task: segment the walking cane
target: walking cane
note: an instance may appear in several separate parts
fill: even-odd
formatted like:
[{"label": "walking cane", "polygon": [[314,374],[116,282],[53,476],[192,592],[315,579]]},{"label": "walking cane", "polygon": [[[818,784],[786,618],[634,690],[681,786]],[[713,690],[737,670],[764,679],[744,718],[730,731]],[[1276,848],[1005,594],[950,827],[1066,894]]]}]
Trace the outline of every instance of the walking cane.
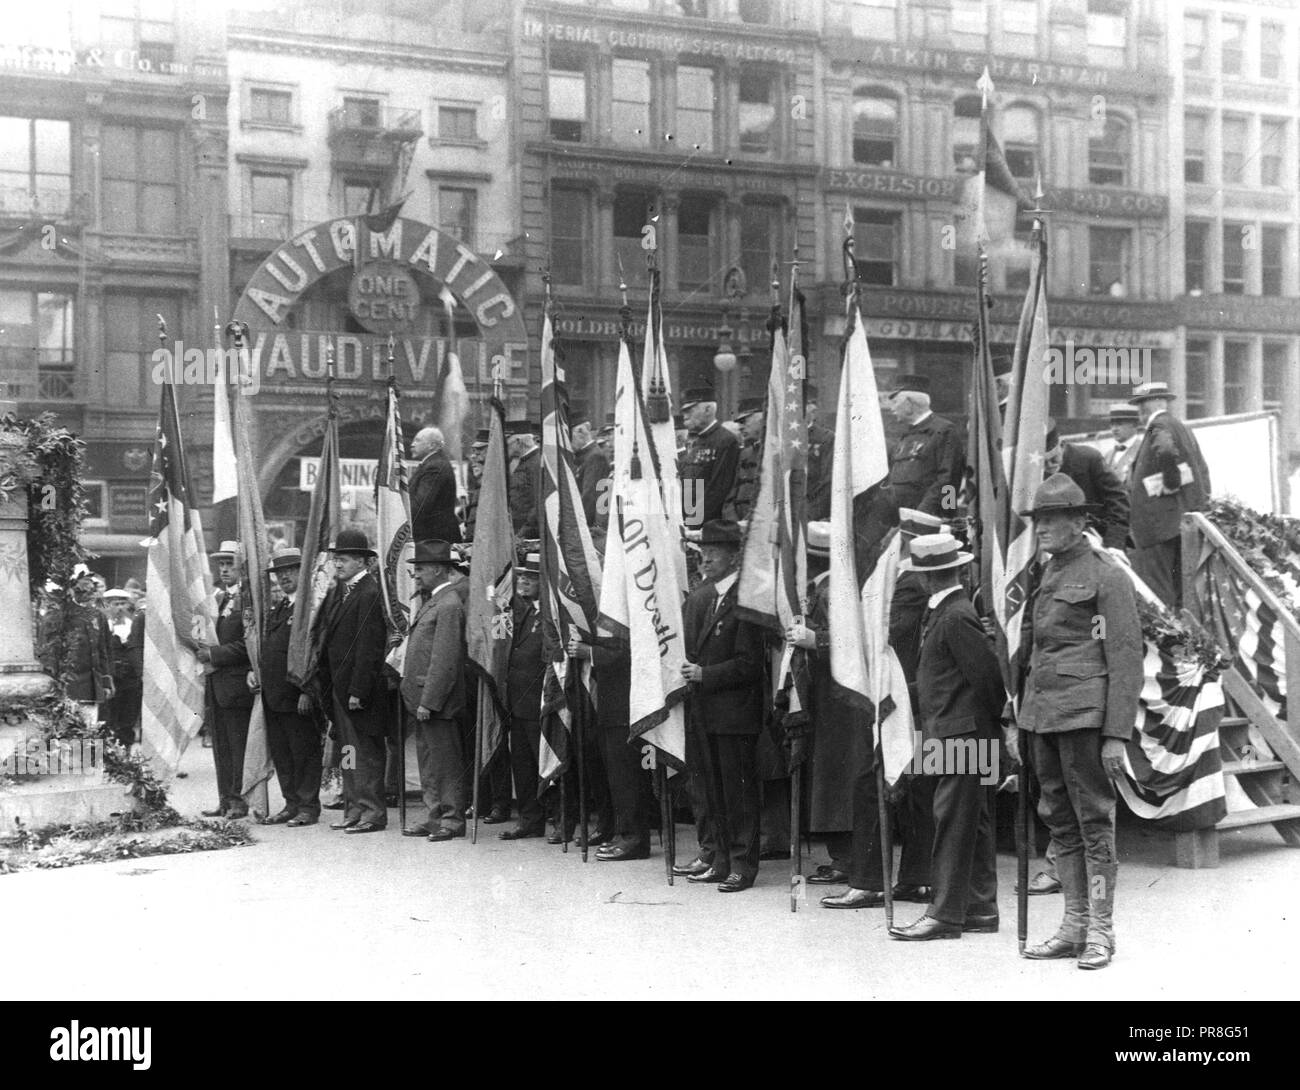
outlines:
[{"label": "walking cane", "polygon": [[473,766],[472,799],[473,818],[471,836],[471,843],[476,845],[480,814],[480,783],[483,755],[483,725],[485,684],[480,677],[479,682],[480,687],[475,726],[475,745]]},{"label": "walking cane", "polygon": [[1017,850],[1017,930],[1018,952],[1023,957],[1026,948],[1028,932],[1029,862],[1030,846],[1033,837],[1032,812],[1029,802],[1030,792],[1030,774],[1027,757],[1027,740],[1022,732],[1018,738],[1021,770],[1018,787],[1017,798],[1016,844]]},{"label": "walking cane", "polygon": [[661,818],[661,829],[660,838],[664,851],[665,865],[667,881],[670,886],[674,885],[675,847],[675,829],[673,819],[673,809],[669,791],[669,785],[666,766],[660,761],[656,761],[655,772],[660,800]]},{"label": "walking cane", "polygon": [[399,824],[402,830],[406,829],[407,812],[406,799],[406,760],[404,720],[400,692],[396,690],[390,690],[390,717],[396,717],[398,756],[398,794]]},{"label": "walking cane", "polygon": [[572,680],[574,737],[577,750],[577,768],[579,797],[578,822],[578,833],[582,862],[588,862],[588,849],[586,777],[585,755],[586,727],[585,701],[581,692],[582,684],[578,672],[580,659],[570,658],[570,676]]},{"label": "walking cane", "polygon": [[803,889],[802,868],[802,846],[800,838],[801,786],[803,765],[802,761],[791,770],[790,855],[791,864],[790,887],[790,912],[797,912],[799,899]]}]

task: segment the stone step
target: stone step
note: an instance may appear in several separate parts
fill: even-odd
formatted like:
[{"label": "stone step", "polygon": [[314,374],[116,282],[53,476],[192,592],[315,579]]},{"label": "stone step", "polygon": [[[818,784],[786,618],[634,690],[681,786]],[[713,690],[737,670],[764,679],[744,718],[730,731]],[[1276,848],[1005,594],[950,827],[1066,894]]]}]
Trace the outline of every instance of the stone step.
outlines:
[{"label": "stone step", "polygon": [[1274,823],[1286,821],[1300,821],[1300,804],[1276,804],[1227,814],[1215,827],[1219,830],[1244,828],[1267,823]]}]

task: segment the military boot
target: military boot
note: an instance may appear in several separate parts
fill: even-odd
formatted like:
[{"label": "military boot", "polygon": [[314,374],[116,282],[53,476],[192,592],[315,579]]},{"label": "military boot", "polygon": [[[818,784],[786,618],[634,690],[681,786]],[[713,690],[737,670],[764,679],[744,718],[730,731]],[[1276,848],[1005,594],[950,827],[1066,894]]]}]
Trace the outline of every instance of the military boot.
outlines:
[{"label": "military boot", "polygon": [[1106,967],[1113,957],[1115,946],[1113,924],[1113,909],[1117,867],[1117,863],[1094,863],[1088,860],[1087,867],[1089,920],[1087,930],[1085,951],[1078,958],[1078,969],[1098,969]]},{"label": "military boot", "polygon": [[1087,868],[1082,851],[1062,857],[1058,850],[1056,863],[1064,901],[1064,915],[1056,935],[1047,941],[1025,949],[1025,957],[1037,960],[1076,957],[1083,953],[1088,929],[1089,912]]}]

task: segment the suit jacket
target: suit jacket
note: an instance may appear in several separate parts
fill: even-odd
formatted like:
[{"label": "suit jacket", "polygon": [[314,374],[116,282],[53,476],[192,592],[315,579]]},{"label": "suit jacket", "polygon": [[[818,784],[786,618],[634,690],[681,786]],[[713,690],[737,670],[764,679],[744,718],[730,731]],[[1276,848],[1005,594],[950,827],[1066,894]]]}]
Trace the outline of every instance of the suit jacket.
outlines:
[{"label": "suit jacket", "polygon": [[543,633],[539,604],[535,602],[528,602],[516,596],[512,602],[513,618],[513,635],[507,670],[505,701],[512,719],[540,720],[543,681],[545,666]]},{"label": "suit jacket", "polygon": [[291,633],[293,608],[287,598],[277,603],[267,616],[266,629],[261,647],[260,664],[261,695],[264,706],[270,711],[283,714],[296,713],[298,700],[303,691],[287,679],[287,662]]},{"label": "suit jacket", "polygon": [[1118,477],[1106,465],[1101,453],[1092,447],[1067,443],[1063,445],[1061,471],[1071,478],[1083,491],[1088,503],[1099,505],[1102,509],[1091,516],[1106,547],[1121,549],[1125,547],[1129,526],[1129,502],[1128,493]]},{"label": "suit jacket", "polygon": [[413,539],[417,541],[435,539],[458,543],[462,541],[460,525],[456,515],[457,491],[454,471],[446,454],[440,450],[426,456],[413,473],[409,485],[409,493]]},{"label": "suit jacket", "polygon": [[319,669],[321,692],[331,694],[346,709],[350,697],[356,696],[364,705],[361,710],[351,712],[351,720],[356,730],[369,734],[383,734],[387,717],[387,688],[383,670],[387,639],[387,631],[378,585],[373,575],[367,572],[344,599],[344,584],[336,582],[330,589],[321,607],[317,636],[320,646]]},{"label": "suit jacket", "polygon": [[540,484],[540,447],[536,447],[517,461],[509,476],[509,506],[514,529],[517,536],[528,539],[535,539],[540,536],[537,507]]},{"label": "suit jacket", "polygon": [[212,671],[207,677],[208,694],[218,707],[252,710],[253,694],[248,686],[247,679],[250,663],[245,644],[242,593],[232,592],[218,615],[216,626],[217,643],[210,647]]},{"label": "suit jacket", "polygon": [[999,666],[991,641],[982,628],[973,606],[963,589],[946,596],[924,619],[917,673],[917,688],[921,714],[923,736],[928,740],[974,734],[990,738],[998,738],[1000,718],[1006,699]]},{"label": "suit jacket", "polygon": [[762,629],[739,619],[736,613],[737,581],[724,595],[715,613],[712,608],[716,595],[714,584],[707,581],[689,595],[684,604],[684,623],[687,660],[702,667],[702,679],[690,686],[689,707],[695,727],[711,734],[758,735],[762,724],[763,676],[764,649]]},{"label": "suit jacket", "polygon": [[461,599],[454,587],[444,583],[433,591],[420,607],[410,627],[405,657],[404,674],[400,688],[407,711],[413,714],[422,706],[430,710],[435,719],[452,719],[463,711],[465,703],[465,614]]},{"label": "suit jacket", "polygon": [[806,482],[807,516],[809,520],[824,520],[830,518],[831,496],[831,480],[835,435],[833,431],[815,423],[808,432],[807,478]]},{"label": "suit jacket", "polygon": [[916,572],[901,572],[898,576],[891,602],[889,625],[889,642],[894,648],[913,696],[914,705],[921,641],[922,618],[926,610],[929,594],[924,574]]},{"label": "suit jacket", "polygon": [[[705,522],[723,517],[725,504],[732,491],[740,459],[740,442],[730,431],[716,421],[701,433],[691,436],[684,461],[679,472],[683,490],[683,514],[689,528],[698,529]],[[686,482],[700,482],[693,486]]]},{"label": "suit jacket", "polygon": [[612,481],[610,462],[598,444],[594,441],[574,454],[576,475],[586,520],[589,526],[607,525],[611,500],[609,493],[610,485],[601,482]]},{"label": "suit jacket", "polygon": [[1124,487],[1127,495],[1133,463],[1142,441],[1142,436],[1137,434],[1130,438],[1122,451],[1117,446],[1112,448],[1105,457],[1106,465],[1115,475]]},{"label": "suit jacket", "polygon": [[[1159,414],[1150,421],[1135,460],[1129,484],[1131,504],[1130,529],[1134,544],[1140,548],[1146,548],[1180,536],[1182,514],[1202,510],[1211,494],[1210,476],[1196,440],[1190,430],[1166,411]],[[1160,474],[1166,495],[1151,497],[1143,481],[1154,474]],[[1192,481],[1183,485],[1181,467],[1185,465],[1190,470]]]},{"label": "suit jacket", "polygon": [[138,612],[131,617],[129,633],[125,641],[121,641],[109,625],[109,642],[115,690],[120,695],[124,690],[140,688],[142,684],[144,644],[144,613]]},{"label": "suit jacket", "polygon": [[105,617],[94,604],[81,604],[70,597],[57,613],[52,615],[58,621],[49,630],[50,643],[41,655],[52,675],[62,679],[65,695],[73,701],[97,702],[106,698],[108,692],[103,680],[112,677],[113,665],[109,629]]}]

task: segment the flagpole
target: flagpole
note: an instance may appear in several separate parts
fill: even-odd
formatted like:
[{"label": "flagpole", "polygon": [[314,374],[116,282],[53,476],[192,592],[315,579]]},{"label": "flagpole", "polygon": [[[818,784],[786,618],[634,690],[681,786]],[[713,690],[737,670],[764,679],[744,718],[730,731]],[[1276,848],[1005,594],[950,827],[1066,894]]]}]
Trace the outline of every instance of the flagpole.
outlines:
[{"label": "flagpole", "polygon": [[[398,797],[399,825],[402,830],[406,829],[407,808],[406,801],[406,733],[400,689],[390,688],[388,692],[388,714],[390,723],[395,727],[398,773]],[[387,341],[387,396],[390,404],[396,405],[399,394],[394,372],[395,354],[395,344],[393,335],[390,331]],[[401,457],[401,434],[394,437],[397,457]],[[395,615],[401,603],[394,601],[393,610]],[[392,589],[396,598],[397,581],[395,577]],[[384,579],[384,573],[381,569],[380,576]]]}]

